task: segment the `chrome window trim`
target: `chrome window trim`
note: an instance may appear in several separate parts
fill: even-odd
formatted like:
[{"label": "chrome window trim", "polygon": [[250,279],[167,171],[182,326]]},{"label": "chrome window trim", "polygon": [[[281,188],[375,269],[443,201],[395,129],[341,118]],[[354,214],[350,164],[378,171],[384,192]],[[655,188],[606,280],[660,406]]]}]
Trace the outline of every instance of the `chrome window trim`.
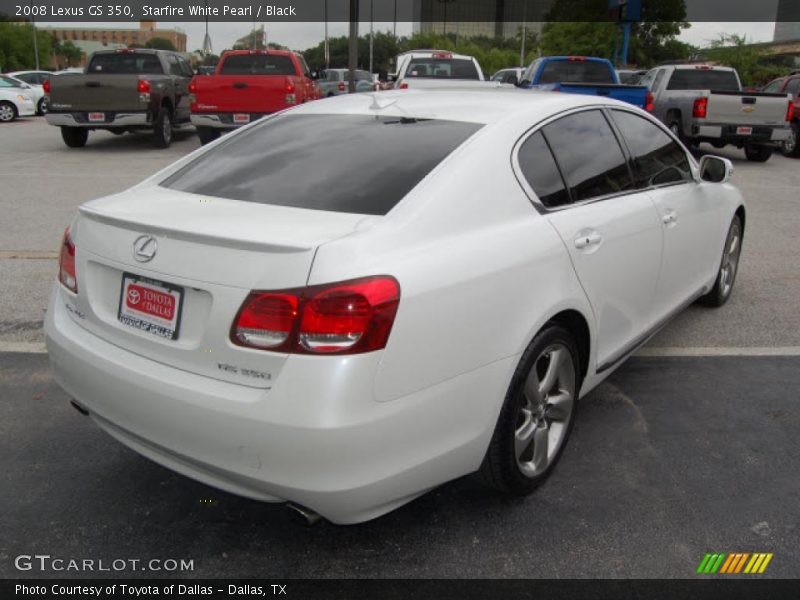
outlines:
[{"label": "chrome window trim", "polygon": [[[631,113],[647,120],[659,128],[681,147],[682,145],[665,125],[650,115],[642,112],[631,107],[603,104],[576,107],[555,113],[537,122],[525,131],[517,140],[512,148],[511,157],[512,170],[518,182],[535,209],[541,214],[553,213],[628,195],[698,182],[698,166],[692,155],[684,150],[692,175],[692,179],[679,182],[672,182],[660,185],[644,187],[595,197],[557,207],[548,207],[544,205],[528,182],[519,163],[518,155],[521,146],[533,135],[540,131],[550,123],[570,115],[591,110],[599,110],[604,113],[611,110],[619,110]],[[610,115],[604,114],[618,142],[627,162],[631,159],[623,138],[619,140],[619,134]],[[561,169],[556,158],[556,165]]]}]

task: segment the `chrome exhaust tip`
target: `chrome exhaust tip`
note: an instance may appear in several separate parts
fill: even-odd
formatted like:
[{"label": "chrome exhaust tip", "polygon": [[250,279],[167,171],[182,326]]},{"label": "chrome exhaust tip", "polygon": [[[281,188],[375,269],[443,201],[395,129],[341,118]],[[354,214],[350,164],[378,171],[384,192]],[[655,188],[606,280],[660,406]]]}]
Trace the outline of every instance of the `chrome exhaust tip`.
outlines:
[{"label": "chrome exhaust tip", "polygon": [[310,509],[291,502],[287,502],[286,505],[295,517],[300,517],[305,525],[312,526],[322,520],[322,516]]}]

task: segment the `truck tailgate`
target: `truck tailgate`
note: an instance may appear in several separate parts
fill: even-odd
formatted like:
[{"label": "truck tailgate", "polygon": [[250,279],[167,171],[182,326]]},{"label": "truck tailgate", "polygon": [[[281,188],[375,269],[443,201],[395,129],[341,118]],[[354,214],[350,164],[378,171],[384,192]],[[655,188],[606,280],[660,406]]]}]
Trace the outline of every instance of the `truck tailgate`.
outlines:
[{"label": "truck tailgate", "polygon": [[131,74],[76,74],[54,76],[50,78],[50,106],[52,110],[87,111],[140,111],[143,106],[139,99],[138,84],[140,76]]},{"label": "truck tailgate", "polygon": [[196,102],[193,112],[228,112],[261,113],[277,112],[287,107],[286,94],[291,92],[286,88],[295,86],[291,78],[284,75],[214,75],[195,78],[196,88]]},{"label": "truck tailgate", "polygon": [[785,125],[789,99],[787,95],[783,94],[716,91],[709,91],[706,121],[710,123],[723,123],[737,125],[765,125],[780,126]]}]

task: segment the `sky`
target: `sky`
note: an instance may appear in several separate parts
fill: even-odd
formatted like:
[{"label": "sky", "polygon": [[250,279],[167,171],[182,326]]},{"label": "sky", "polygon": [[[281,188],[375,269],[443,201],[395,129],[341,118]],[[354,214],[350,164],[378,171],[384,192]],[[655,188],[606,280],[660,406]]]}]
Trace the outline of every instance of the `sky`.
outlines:
[{"label": "sky", "polygon": [[[701,47],[718,38],[720,33],[745,35],[751,42],[771,41],[775,24],[771,22],[732,23],[718,22],[696,22],[679,36],[681,40]],[[268,41],[282,44],[296,50],[304,50],[317,44],[324,38],[324,24],[319,22],[305,23],[273,23],[266,26]],[[219,22],[210,24],[209,29],[214,51],[218,52],[233,45],[234,41],[250,31],[252,26],[246,22]],[[187,50],[191,51],[201,48],[205,30],[205,24],[201,22],[158,22],[158,27],[166,29],[179,28],[187,33]],[[133,27],[133,25],[114,23],[54,23],[38,22],[39,26],[70,27]],[[348,34],[348,23],[329,23],[328,31],[330,38]],[[413,24],[406,22],[397,23],[397,35],[410,35]],[[374,31],[392,31],[393,23],[374,23]],[[369,23],[361,23],[359,32],[363,35],[369,31]]]}]

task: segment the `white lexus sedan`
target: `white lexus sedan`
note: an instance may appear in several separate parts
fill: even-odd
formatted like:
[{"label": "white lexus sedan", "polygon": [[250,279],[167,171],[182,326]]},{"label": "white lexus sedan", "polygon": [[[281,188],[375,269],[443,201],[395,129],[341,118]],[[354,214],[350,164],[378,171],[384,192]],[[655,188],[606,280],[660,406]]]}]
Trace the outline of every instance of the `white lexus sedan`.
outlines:
[{"label": "white lexus sedan", "polygon": [[477,471],[494,487],[511,494],[528,494],[550,474],[567,442],[579,401],[667,321],[696,300],[718,307],[729,298],[737,270],[746,217],[741,193],[730,183],[731,163],[715,156],[696,161],[662,124],[634,106],[592,97],[510,89],[490,91],[394,92],[349,95],[297,107],[255,123],[202,148],[126,192],[84,204],[63,237],[58,278],[47,313],[46,336],[55,377],[80,410],[119,441],[168,468],[220,489],[267,502],[287,502],[340,524],[373,519],[454,478]]}]

